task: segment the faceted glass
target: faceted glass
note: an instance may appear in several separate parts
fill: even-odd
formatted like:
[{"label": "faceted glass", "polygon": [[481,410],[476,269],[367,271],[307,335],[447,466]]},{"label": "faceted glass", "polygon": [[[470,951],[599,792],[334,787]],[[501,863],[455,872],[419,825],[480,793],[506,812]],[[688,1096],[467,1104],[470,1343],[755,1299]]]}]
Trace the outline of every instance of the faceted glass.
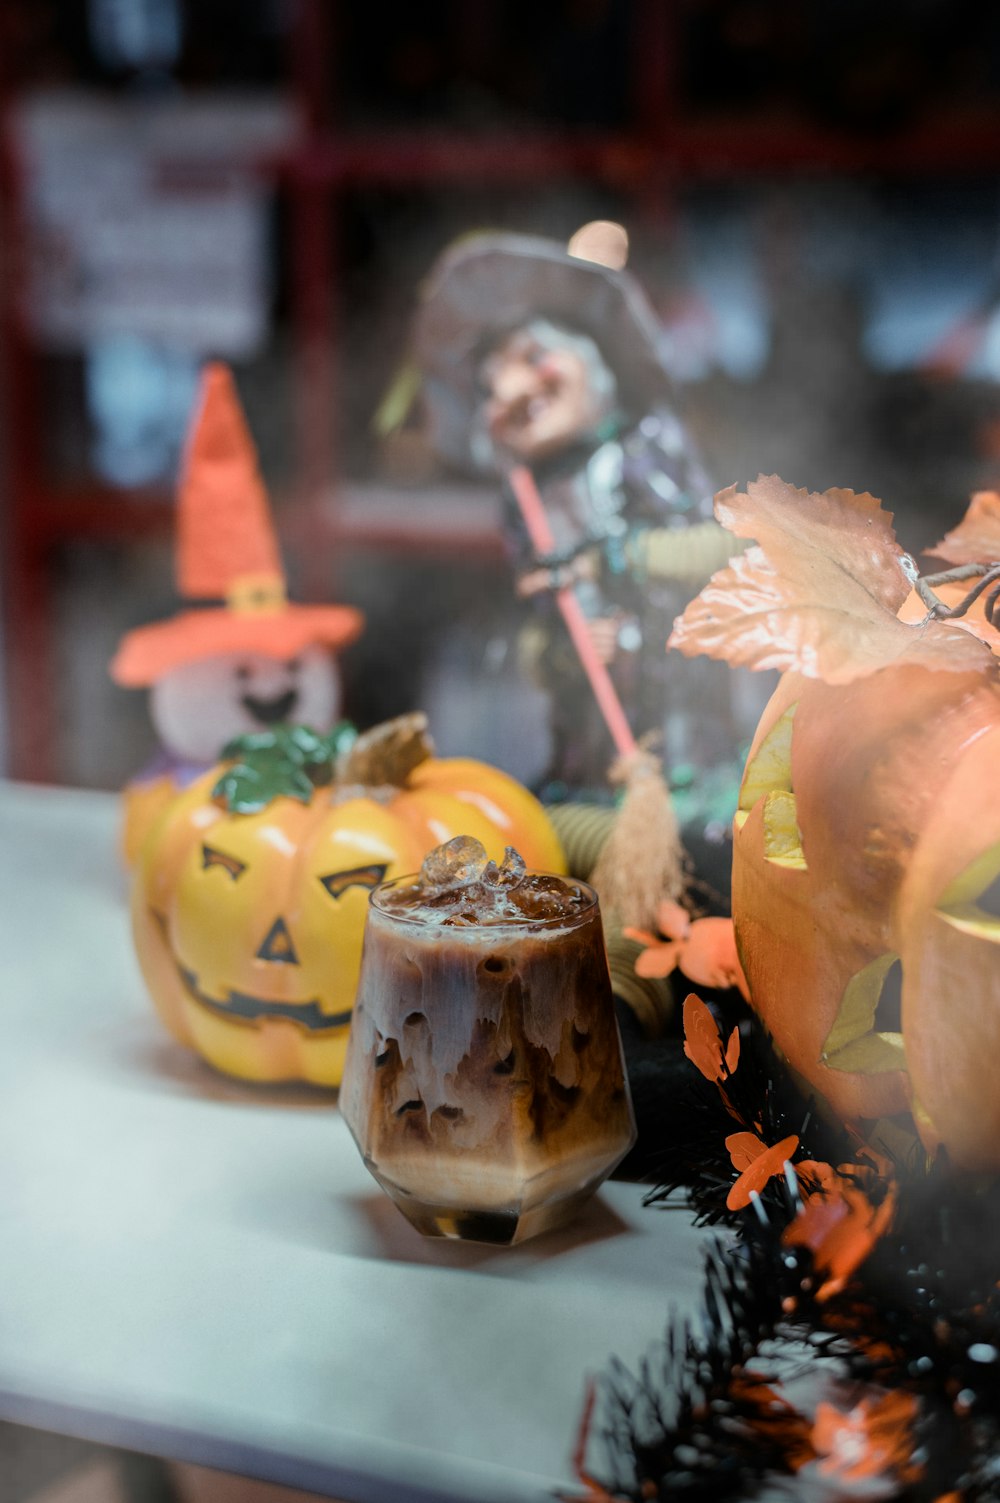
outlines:
[{"label": "faceted glass", "polygon": [[340,1098],[341,1111],[372,1174],[414,1226],[424,1234],[499,1244],[513,1244],[567,1221],[590,1196],[635,1141],[635,1128],[614,1011],[597,894],[582,882],[542,877],[547,893],[540,907],[552,909],[548,894],[568,889],[565,911],[555,916],[481,923],[474,912],[448,921],[422,910],[393,909],[394,892],[415,877],[384,884],[370,898],[359,984]]}]

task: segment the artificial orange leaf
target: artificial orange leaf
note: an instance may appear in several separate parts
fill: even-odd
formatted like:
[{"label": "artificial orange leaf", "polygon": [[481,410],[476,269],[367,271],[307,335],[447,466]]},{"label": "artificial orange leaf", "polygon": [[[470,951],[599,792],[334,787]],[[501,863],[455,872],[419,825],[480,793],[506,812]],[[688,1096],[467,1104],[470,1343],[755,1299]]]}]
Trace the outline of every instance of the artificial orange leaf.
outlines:
[{"label": "artificial orange leaf", "polygon": [[757,1134],[749,1132],[740,1132],[729,1135],[724,1141],[734,1167],[740,1172],[744,1171],[766,1150],[766,1146]]},{"label": "artificial orange leaf", "polygon": [[1000,494],[991,490],[975,493],[962,521],[928,552],[953,565],[972,563],[988,563],[1000,561]]},{"label": "artificial orange leaf", "polygon": [[[798,1147],[799,1139],[795,1134],[768,1148],[751,1133],[737,1133],[725,1140],[735,1167],[745,1163],[745,1167],[729,1191],[726,1203],[729,1210],[737,1210],[749,1206],[752,1192],[760,1193],[772,1177],[783,1172],[784,1163],[790,1159]],[[758,1151],[754,1151],[753,1144],[758,1145]]]},{"label": "artificial orange leaf", "polygon": [[908,1484],[918,1480],[923,1468],[916,1461],[913,1428],[917,1413],[917,1399],[911,1394],[895,1391],[862,1400],[847,1413],[824,1401],[817,1404],[811,1438],[813,1447],[820,1458],[818,1470],[845,1483],[891,1475],[898,1482]]},{"label": "artificial orange leaf", "polygon": [[916,573],[914,562],[896,544],[890,516],[872,496],[839,489],[815,494],[796,489],[773,476],[761,477],[742,494],[732,488],[716,496],[716,513],[723,525],[740,537],[754,538],[758,544],[715,575],[676,622],[668,644],[691,656],[700,653],[757,669],[793,670],[830,683],[845,684],[893,665],[912,665],[955,671],[992,670],[991,657],[970,634],[938,621],[915,624],[900,622],[896,614],[909,592]]},{"label": "artificial orange leaf", "polygon": [[738,1065],[740,1054],[740,1040],[738,1028],[734,1028],[731,1034],[725,1052],[725,1063],[728,1076],[734,1074]]},{"label": "artificial orange leaf", "polygon": [[685,1039],[684,1052],[704,1077],[712,1082],[720,1082],[735,1071],[739,1056],[739,1032],[734,1028],[724,1055],[720,1035],[711,1011],[696,994],[692,993],[684,1000],[683,1021]]},{"label": "artificial orange leaf", "polygon": [[646,978],[663,978],[672,973],[678,966],[679,947],[673,940],[651,945],[635,960],[634,970],[638,976]]}]

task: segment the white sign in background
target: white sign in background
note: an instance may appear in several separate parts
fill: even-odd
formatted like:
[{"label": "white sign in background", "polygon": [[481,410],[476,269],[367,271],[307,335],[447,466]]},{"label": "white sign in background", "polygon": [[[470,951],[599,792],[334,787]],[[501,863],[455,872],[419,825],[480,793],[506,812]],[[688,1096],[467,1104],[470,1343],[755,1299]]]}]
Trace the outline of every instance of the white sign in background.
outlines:
[{"label": "white sign in background", "polygon": [[78,92],[51,92],[32,95],[19,106],[14,127],[25,179],[29,257],[29,311],[36,337],[47,348],[60,351],[84,350],[97,340],[121,334],[162,342],[175,349],[239,359],[255,354],[266,337],[273,279],[268,244],[269,189],[258,165],[290,146],[297,128],[293,110],[280,98],[242,94],[146,99],[96,96]]}]

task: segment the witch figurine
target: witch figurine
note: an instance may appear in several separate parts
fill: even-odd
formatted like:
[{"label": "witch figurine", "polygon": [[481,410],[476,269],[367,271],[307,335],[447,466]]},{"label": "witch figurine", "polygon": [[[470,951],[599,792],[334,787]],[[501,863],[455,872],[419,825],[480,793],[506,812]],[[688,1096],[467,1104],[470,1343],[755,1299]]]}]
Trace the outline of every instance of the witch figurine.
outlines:
[{"label": "witch figurine", "polygon": [[[554,607],[558,595],[570,586],[587,622],[594,651],[606,665],[634,734],[662,733],[668,763],[720,764],[736,754],[727,682],[668,658],[664,646],[674,618],[735,547],[712,517],[712,486],[680,419],[657,319],[636,280],[623,269],[625,236],[620,227],[598,222],[577,232],[568,249],[551,240],[507,233],[479,233],[459,240],[443,253],[423,287],[412,333],[434,448],[448,462],[504,478],[506,528],[520,596],[532,602],[532,622],[521,632],[521,655],[550,699],[551,761],[541,789],[548,798],[604,790],[613,749],[580,660]],[[509,477],[527,471],[545,510],[550,547],[540,553],[531,542]]]},{"label": "witch figurine", "polygon": [[301,605],[288,602],[284,571],[253,444],[228,367],[217,363],[206,366],[183,460],[177,498],[176,575],[179,593],[191,605],[167,620],[139,627],[123,637],[109,671],[118,685],[150,689],[150,714],[161,744],[154,761],[127,786],[123,845],[126,862],[135,860],[144,835],[162,806],[216,761],[226,743],[238,736],[285,722],[305,723],[318,732],[329,731],[339,715],[342,689],[334,653],[359,636],[364,620],[356,609],[343,605]]}]

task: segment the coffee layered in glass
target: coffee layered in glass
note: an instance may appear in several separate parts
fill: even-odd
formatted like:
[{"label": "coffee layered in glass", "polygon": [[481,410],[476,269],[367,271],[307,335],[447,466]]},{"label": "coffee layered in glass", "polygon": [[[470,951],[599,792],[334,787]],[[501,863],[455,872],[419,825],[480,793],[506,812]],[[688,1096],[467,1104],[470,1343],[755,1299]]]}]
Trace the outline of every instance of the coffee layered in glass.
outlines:
[{"label": "coffee layered in glass", "polygon": [[614,1012],[598,900],[591,887],[571,879],[528,872],[511,849],[500,866],[488,861],[479,843],[461,837],[431,853],[418,876],[385,884],[372,894],[340,1106],[370,1171],[412,1223],[427,1234],[509,1245],[568,1220],[612,1170],[634,1141],[635,1132]]}]

